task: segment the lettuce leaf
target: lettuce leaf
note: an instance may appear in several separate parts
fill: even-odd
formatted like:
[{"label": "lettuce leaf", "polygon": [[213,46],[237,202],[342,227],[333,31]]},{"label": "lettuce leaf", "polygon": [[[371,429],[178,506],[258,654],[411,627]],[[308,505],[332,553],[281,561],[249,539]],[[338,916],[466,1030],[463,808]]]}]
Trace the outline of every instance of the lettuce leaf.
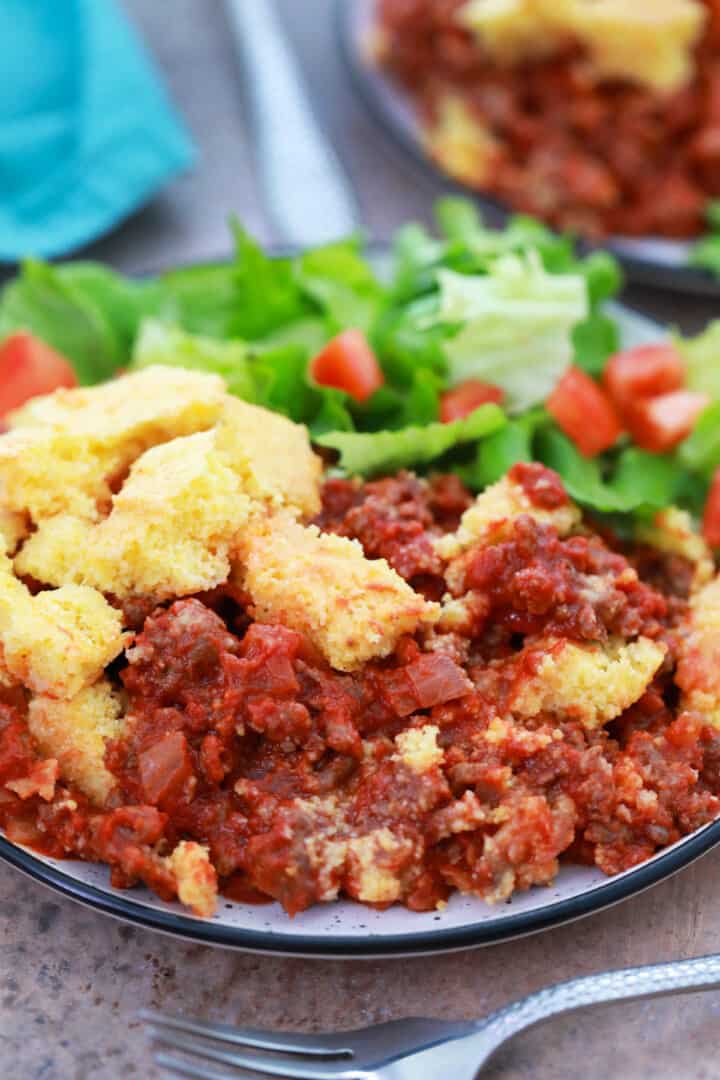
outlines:
[{"label": "lettuce leaf", "polygon": [[232,264],[233,312],[227,331],[227,336],[249,340],[258,339],[308,314],[312,307],[304,296],[297,281],[293,258],[274,258],[266,254],[236,220],[232,225],[235,242],[235,256]]},{"label": "lettuce leaf", "polygon": [[706,210],[706,218],[711,231],[692,246],[689,263],[720,277],[720,199],[710,200]]},{"label": "lettuce leaf", "polygon": [[319,445],[339,452],[339,466],[351,475],[371,476],[381,473],[391,473],[403,468],[422,467],[441,457],[455,447],[482,439],[503,427],[507,421],[504,413],[498,406],[490,404],[480,407],[466,418],[452,423],[431,423],[424,426],[411,426],[395,431],[382,431],[374,433],[354,432],[330,432],[315,439]]},{"label": "lettuce leaf", "polygon": [[0,305],[0,340],[9,333],[21,329],[30,331],[59,351],[71,361],[82,384],[91,385],[107,379],[128,362],[132,343],[142,319],[150,315],[162,314],[173,320],[177,313],[173,298],[155,281],[134,281],[96,263],[82,262],[52,265],[33,260],[25,260],[18,276],[4,288]]},{"label": "lettuce leaf", "polygon": [[456,470],[465,484],[473,490],[481,490],[497,481],[506,474],[511,467],[519,462],[530,462],[534,460],[532,446],[533,435],[536,424],[536,419],[529,414],[519,419],[510,421],[504,426],[481,441],[477,449],[475,460],[471,464],[459,466]]},{"label": "lettuce leaf", "polygon": [[678,458],[689,469],[698,472],[708,474],[720,465],[720,400],[710,405],[700,416],[692,433],[678,448]]},{"label": "lettuce leaf", "polygon": [[304,253],[297,262],[297,279],[304,294],[312,300],[325,315],[329,334],[335,334],[349,327],[357,328],[369,333],[377,318],[386,293],[375,276],[368,262],[359,250],[359,239],[352,239],[323,246]]},{"label": "lettuce leaf", "polygon": [[687,386],[691,389],[707,393],[715,400],[720,400],[720,319],[715,319],[696,337],[686,338],[675,335],[674,342],[685,362]]},{"label": "lettuce leaf", "polygon": [[583,457],[568,438],[555,427],[547,427],[539,432],[535,445],[535,457],[559,473],[570,496],[585,508],[603,513],[651,512],[671,504],[683,483],[683,471],[673,457],[651,454],[631,446],[621,452],[609,476],[604,476],[601,461]]},{"label": "lettuce leaf", "polygon": [[146,319],[141,325],[139,334],[133,350],[131,369],[139,369],[157,364],[180,367],[205,372],[215,373],[223,377],[230,393],[249,401],[256,399],[255,387],[248,358],[248,346],[242,341],[220,341],[197,335],[192,335],[178,328],[155,319]]},{"label": "lettuce leaf", "polygon": [[445,270],[438,271],[440,297],[436,322],[460,325],[457,333],[445,342],[444,350],[448,361],[450,385],[455,385],[469,378],[476,378],[503,388],[508,412],[517,413],[545,400],[573,358],[572,329],[589,314],[585,282],[580,275],[550,274],[545,271],[537,253],[530,252],[525,255],[506,255],[495,261],[486,276],[468,276]]},{"label": "lettuce leaf", "polygon": [[308,358],[306,349],[292,344],[257,346],[238,340],[219,341],[205,336],[192,334],[156,319],[143,321],[133,352],[130,369],[139,369],[155,364],[162,364],[218,374],[225,380],[230,393],[243,399],[282,413],[298,423],[307,423],[314,432],[354,430],[354,423],[348,408],[349,397],[340,391],[311,385],[307,376]]},{"label": "lettuce leaf", "polygon": [[222,340],[232,335],[231,330],[237,306],[237,296],[233,263],[229,262],[196,265],[167,272],[157,279],[157,284],[164,292],[176,312],[174,321],[189,332]]},{"label": "lettuce leaf", "polygon": [[609,357],[620,350],[620,335],[617,325],[612,318],[600,313],[593,313],[573,328],[572,337],[575,364],[594,377],[600,376]]}]

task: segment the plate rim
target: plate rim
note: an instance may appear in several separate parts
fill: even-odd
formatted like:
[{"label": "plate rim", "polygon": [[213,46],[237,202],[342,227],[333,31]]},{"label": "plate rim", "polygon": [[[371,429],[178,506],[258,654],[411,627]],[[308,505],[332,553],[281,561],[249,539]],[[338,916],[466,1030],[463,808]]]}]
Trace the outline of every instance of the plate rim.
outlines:
[{"label": "plate rim", "polygon": [[81,904],[124,921],[194,942],[267,955],[330,959],[373,959],[436,954],[493,945],[538,933],[599,912],[643,892],[667,879],[708,853],[720,843],[720,819],[716,819],[634,868],[574,896],[485,923],[392,935],[369,934],[365,937],[319,934],[282,934],[236,927],[146,905],[115,890],[99,888],[43,861],[30,851],[0,836],[0,859],[33,879]]},{"label": "plate rim", "polygon": [[[505,222],[514,211],[499,199],[490,194],[485,194],[463,184],[442,170],[423,152],[419,143],[384,105],[376,84],[368,74],[367,66],[360,57],[354,32],[354,10],[357,0],[334,0],[332,12],[335,39],[342,64],[358,97],[367,113],[391,144],[400,148],[405,159],[409,158],[427,179],[441,180],[450,192],[470,198],[480,205],[502,214]],[[611,237],[607,243],[595,245],[581,239],[577,243],[580,251],[609,250],[627,270],[629,283],[650,286],[669,290],[674,289],[688,294],[713,298],[720,296],[720,280],[708,272],[690,265],[674,266],[627,252],[614,244]],[[376,77],[389,87],[388,81],[381,76]]]}]

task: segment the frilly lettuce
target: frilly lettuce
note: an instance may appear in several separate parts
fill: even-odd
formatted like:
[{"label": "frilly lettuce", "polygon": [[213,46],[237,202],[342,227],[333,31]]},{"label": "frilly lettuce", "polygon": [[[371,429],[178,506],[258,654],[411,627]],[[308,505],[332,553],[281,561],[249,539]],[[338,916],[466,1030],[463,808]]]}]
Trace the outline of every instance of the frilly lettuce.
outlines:
[{"label": "frilly lettuce", "polygon": [[503,388],[507,410],[512,413],[521,412],[545,400],[573,358],[572,329],[588,316],[589,308],[585,278],[578,274],[551,274],[546,271],[538,254],[532,250],[524,255],[504,255],[493,263],[485,276],[470,276],[443,269],[438,272],[439,304],[434,321],[460,327],[445,343],[449,383],[455,385],[469,378],[476,378]]},{"label": "frilly lettuce", "polygon": [[477,409],[466,418],[450,423],[432,423],[421,426],[411,426],[398,430],[369,433],[351,432],[332,432],[315,438],[318,445],[339,451],[339,466],[351,475],[373,476],[382,473],[391,473],[403,468],[422,467],[438,459],[456,447],[482,439],[503,427],[507,422],[504,412],[496,405],[488,404]]}]

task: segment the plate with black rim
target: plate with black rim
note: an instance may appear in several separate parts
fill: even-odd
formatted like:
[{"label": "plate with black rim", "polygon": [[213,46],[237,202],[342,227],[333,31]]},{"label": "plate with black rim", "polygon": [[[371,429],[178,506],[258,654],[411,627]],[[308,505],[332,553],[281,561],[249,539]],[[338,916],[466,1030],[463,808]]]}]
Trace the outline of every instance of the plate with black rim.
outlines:
[{"label": "plate with black rim", "polygon": [[[474,897],[454,895],[443,911],[416,914],[397,905],[381,912],[348,900],[319,905],[291,919],[278,904],[252,905],[221,899],[213,918],[197,919],[176,903],[166,903],[144,888],[121,890],[110,886],[108,866],[72,860],[57,860],[15,844],[0,835],[0,859],[59,892],[97,910],[134,923],[194,941],[262,953],[337,958],[418,955],[488,945],[541,931],[598,911],[633,896],[684,868],[720,842],[720,819],[697,830],[633,869],[608,879],[598,868],[563,865],[555,883],[517,894],[506,903],[491,906]],[[663,327],[614,303],[607,310],[619,322],[625,347],[662,339]],[[380,275],[387,260],[377,253],[372,260]]]},{"label": "plate with black rim", "polygon": [[[419,125],[409,100],[396,85],[371,62],[367,47],[373,20],[374,0],[335,0],[335,30],[340,54],[359,98],[378,124],[407,158],[428,175],[441,180],[447,188],[473,198],[492,223],[501,225],[512,212],[497,200],[462,185],[443,172],[428,156],[424,149]],[[708,272],[691,266],[688,262],[690,243],[660,238],[614,237],[605,246],[622,261],[630,279],[636,283],[672,289],[697,295],[720,296],[720,279]]]}]

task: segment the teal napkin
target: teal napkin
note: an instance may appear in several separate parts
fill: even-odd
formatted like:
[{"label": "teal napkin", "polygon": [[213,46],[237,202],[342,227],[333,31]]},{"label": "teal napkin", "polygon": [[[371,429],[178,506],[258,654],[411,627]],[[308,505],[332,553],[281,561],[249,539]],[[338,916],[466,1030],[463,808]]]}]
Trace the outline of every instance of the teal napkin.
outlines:
[{"label": "teal napkin", "polygon": [[12,261],[26,255],[50,257],[71,252],[104,233],[145,203],[170,177],[191,165],[195,154],[189,135],[173,108],[150,59],[137,36],[113,0],[0,0],[0,242],[0,261]]}]

